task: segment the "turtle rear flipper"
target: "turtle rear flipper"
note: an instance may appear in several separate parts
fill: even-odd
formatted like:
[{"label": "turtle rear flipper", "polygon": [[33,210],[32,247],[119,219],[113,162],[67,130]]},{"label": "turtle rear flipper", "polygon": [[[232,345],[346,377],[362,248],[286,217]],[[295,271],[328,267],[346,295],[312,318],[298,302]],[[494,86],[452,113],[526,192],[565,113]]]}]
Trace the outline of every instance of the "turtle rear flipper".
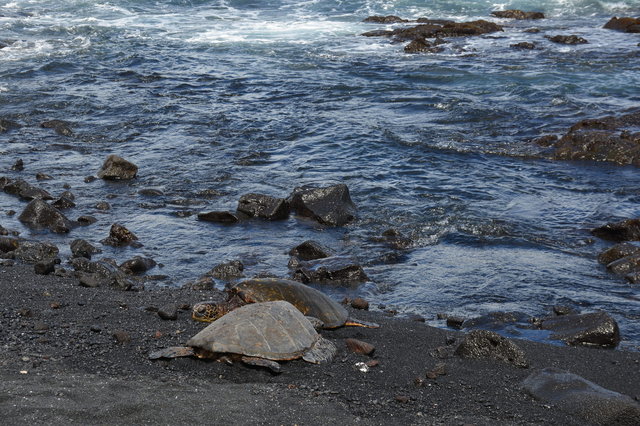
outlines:
[{"label": "turtle rear flipper", "polygon": [[170,359],[179,357],[196,356],[194,349],[190,347],[169,347],[151,353],[148,355],[149,359],[154,360],[163,358]]},{"label": "turtle rear flipper", "polygon": [[242,362],[248,365],[259,367],[267,368],[273,373],[277,374],[281,373],[281,367],[279,363],[275,361],[270,360],[263,358],[256,357],[242,356],[241,359]]},{"label": "turtle rear flipper", "polygon": [[369,328],[380,328],[379,324],[373,322],[369,322],[353,318],[348,318],[345,322],[344,326],[353,326]]},{"label": "turtle rear flipper", "polygon": [[310,363],[318,364],[331,362],[334,358],[337,352],[337,348],[334,343],[322,337],[320,337],[316,343],[308,350],[304,353],[302,359]]}]

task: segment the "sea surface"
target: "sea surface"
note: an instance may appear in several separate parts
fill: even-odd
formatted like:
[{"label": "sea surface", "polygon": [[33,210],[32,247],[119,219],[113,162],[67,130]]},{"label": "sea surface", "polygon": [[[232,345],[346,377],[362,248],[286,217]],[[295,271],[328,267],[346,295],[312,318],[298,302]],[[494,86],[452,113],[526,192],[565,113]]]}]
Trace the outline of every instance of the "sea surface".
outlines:
[{"label": "sea surface", "polygon": [[[72,220],[87,213],[98,218],[97,224],[60,235],[27,229],[9,211],[21,212],[26,202],[0,192],[0,224],[26,237],[53,241],[68,255],[68,242],[81,237],[99,246],[113,222],[124,224],[145,244],[140,249],[103,247],[103,255],[122,261],[136,255],[147,255],[164,265],[149,272],[168,277],[146,285],[179,286],[226,260],[241,259],[247,276],[266,274],[287,277],[288,249],[310,238],[359,260],[371,281],[356,287],[323,287],[336,298],[359,295],[405,314],[422,314],[431,325],[445,326],[434,317],[439,312],[471,317],[494,311],[518,311],[537,316],[547,315],[554,304],[566,305],[585,312],[604,310],[620,323],[624,349],[640,349],[640,288],[609,273],[596,260],[597,254],[611,244],[590,236],[590,229],[618,219],[640,216],[640,169],[600,163],[544,160],[530,139],[546,134],[561,134],[578,120],[625,113],[640,106],[640,35],[601,29],[612,16],[640,16],[640,1],[553,0],[533,1],[301,0],[99,1],[73,0],[0,1],[0,85],[0,117],[23,125],[0,135],[0,175],[25,179],[58,196],[68,184],[78,206],[65,212]],[[239,197],[251,191],[285,198],[297,185],[346,183],[358,208],[358,220],[345,227],[327,228],[297,216],[281,222],[250,221],[232,227],[198,221],[193,212],[235,209]],[[399,26],[362,23],[367,16],[392,14],[406,18],[485,19],[505,26],[505,32],[451,40],[442,53],[410,55],[385,38],[366,38],[362,32]],[[119,154],[140,166],[139,177],[130,182],[83,181],[96,173],[108,154]],[[546,13],[542,21],[515,21],[493,18],[489,12],[513,8]],[[394,250],[378,238],[391,227],[412,240],[408,249]],[[550,43],[544,35],[577,34],[590,43],[571,46]],[[53,119],[70,121],[74,134],[66,137],[38,124]],[[508,47],[522,41],[533,41],[540,49],[523,51]],[[151,187],[164,193],[153,198],[138,193]],[[26,163],[23,172],[9,170],[19,157]],[[53,180],[36,182],[38,171],[53,176]],[[94,208],[102,200],[112,205],[107,212]],[[528,337],[544,341],[545,335],[524,333]],[[536,34],[523,31],[534,26],[542,31]]]}]

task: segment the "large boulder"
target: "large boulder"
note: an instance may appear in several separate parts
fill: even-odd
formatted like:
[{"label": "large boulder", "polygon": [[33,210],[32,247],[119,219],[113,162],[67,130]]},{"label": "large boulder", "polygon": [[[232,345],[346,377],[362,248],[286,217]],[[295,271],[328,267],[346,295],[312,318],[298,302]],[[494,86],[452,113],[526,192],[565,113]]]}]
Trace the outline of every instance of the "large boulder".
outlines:
[{"label": "large boulder", "polygon": [[454,354],[462,358],[479,359],[497,359],[514,365],[521,368],[527,368],[529,364],[525,354],[517,345],[510,340],[494,332],[485,330],[473,330],[465,336],[461,343],[455,349]]},{"label": "large boulder", "polygon": [[333,226],[341,226],[350,222],[355,219],[356,211],[356,207],[350,197],[349,190],[345,184],[338,184],[332,186],[320,188],[314,187],[303,187],[295,188],[288,200],[291,207],[299,215],[313,218],[322,224]]},{"label": "large boulder", "polygon": [[65,233],[69,232],[72,226],[71,222],[59,211],[54,207],[51,206],[41,199],[35,199],[28,204],[18,218],[23,223],[31,227],[38,228],[46,228],[56,233]]},{"label": "large boulder", "polygon": [[508,10],[500,11],[494,11],[490,14],[499,18],[513,19],[520,20],[529,20],[544,19],[545,15],[541,12],[526,12],[521,10],[513,9]]},{"label": "large boulder", "polygon": [[583,160],[612,162],[623,165],[640,165],[640,134],[637,130],[640,125],[640,111],[616,117],[610,116],[600,118],[583,120],[572,126],[566,134],[553,144],[552,158],[562,160]]},{"label": "large boulder", "polygon": [[624,17],[621,18],[613,17],[605,24],[603,28],[608,29],[631,33],[640,33],[640,18]]},{"label": "large boulder", "polygon": [[98,177],[107,180],[128,180],[136,177],[138,170],[137,166],[121,157],[112,154],[108,156],[97,174]]},{"label": "large boulder", "polygon": [[594,312],[596,313],[574,314],[550,317],[542,320],[540,324],[541,329],[552,331],[551,339],[560,340],[569,345],[584,345],[589,346],[612,347],[617,346],[620,341],[620,334],[617,322],[609,315],[603,312]]},{"label": "large boulder", "polygon": [[640,405],[630,397],[604,388],[575,374],[554,368],[546,368],[533,373],[524,380],[522,384],[525,390],[536,399],[552,405],[561,410],[579,417],[589,424],[600,425],[640,425]]},{"label": "large boulder", "polygon": [[267,195],[250,193],[242,196],[238,203],[237,210],[251,217],[257,217],[269,220],[281,220],[289,218],[289,206],[286,200],[281,198],[275,198]]}]

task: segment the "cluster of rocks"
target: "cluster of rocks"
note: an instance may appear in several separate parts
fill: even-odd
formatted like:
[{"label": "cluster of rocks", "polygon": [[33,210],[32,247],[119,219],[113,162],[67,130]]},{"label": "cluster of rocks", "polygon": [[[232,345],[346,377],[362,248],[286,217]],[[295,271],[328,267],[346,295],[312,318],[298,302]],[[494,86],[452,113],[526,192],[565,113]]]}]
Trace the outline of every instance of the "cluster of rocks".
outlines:
[{"label": "cluster of rocks", "polygon": [[535,139],[534,142],[541,146],[550,147],[552,159],[561,160],[581,160],[613,162],[622,165],[631,165],[640,166],[640,110],[616,117],[610,116],[599,118],[582,120],[571,127],[568,132],[559,138],[554,135],[548,135]]},{"label": "cluster of rocks", "polygon": [[295,188],[288,198],[278,198],[267,195],[251,193],[242,196],[239,201],[235,212],[227,211],[216,211],[202,212],[197,215],[199,220],[221,223],[235,223],[252,218],[259,218],[267,220],[282,220],[287,219],[292,211],[300,216],[307,217],[327,226],[344,226],[355,219],[356,207],[351,199],[347,186],[343,184],[338,184],[326,187],[312,187],[308,186]]},{"label": "cluster of rocks", "polygon": [[[368,37],[389,37],[394,43],[409,42],[404,48],[405,53],[438,53],[444,50],[443,44],[448,43],[444,38],[452,37],[475,36],[504,31],[503,27],[495,23],[483,20],[464,22],[456,22],[448,20],[421,18],[413,21],[393,15],[386,16],[369,16],[362,22],[388,25],[389,24],[414,23],[419,24],[412,27],[368,31],[361,35]],[[545,18],[544,14],[540,12],[511,9],[507,10],[490,12],[494,17],[503,19],[526,20],[537,20]],[[614,17],[604,25],[604,28],[627,32],[640,32],[640,19],[627,17],[621,18]],[[550,42],[569,45],[586,44],[587,40],[574,34],[568,35],[557,34],[545,36]],[[531,42],[520,42],[509,46],[516,49],[537,49],[536,45]],[[524,31],[530,33],[537,33],[541,31],[537,27]]]},{"label": "cluster of rocks", "polygon": [[610,223],[592,230],[592,234],[607,241],[613,241],[617,243],[613,246],[601,252],[598,258],[599,263],[603,264],[611,272],[617,275],[625,278],[628,282],[636,284],[640,282],[640,244],[640,223],[640,219],[628,219],[618,222]]},{"label": "cluster of rocks", "polygon": [[520,330],[542,330],[550,332],[549,339],[558,340],[572,346],[588,346],[612,348],[617,346],[620,341],[619,327],[614,318],[604,312],[579,313],[567,307],[558,306],[553,308],[553,314],[542,318],[537,318],[518,312],[494,312],[475,318],[465,319],[460,317],[441,314],[437,317],[446,320],[448,326],[458,329],[475,330],[474,329],[511,331],[518,335]]}]

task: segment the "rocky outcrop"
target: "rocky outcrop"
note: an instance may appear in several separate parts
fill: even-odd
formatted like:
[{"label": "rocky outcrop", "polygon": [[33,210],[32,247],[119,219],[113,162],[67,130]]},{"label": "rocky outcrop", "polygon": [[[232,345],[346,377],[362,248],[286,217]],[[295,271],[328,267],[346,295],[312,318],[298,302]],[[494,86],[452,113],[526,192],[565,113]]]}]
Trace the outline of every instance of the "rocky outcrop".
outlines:
[{"label": "rocky outcrop", "polygon": [[614,17],[605,24],[603,28],[608,29],[631,33],[640,33],[640,18],[624,17],[620,18]]},{"label": "rocky outcrop", "polygon": [[513,19],[520,20],[531,20],[544,19],[545,15],[541,12],[525,12],[521,10],[513,9],[508,10],[500,11],[494,11],[490,14],[499,18]]},{"label": "rocky outcrop", "polygon": [[425,38],[418,38],[408,43],[404,48],[405,53],[438,53],[444,50],[440,45],[446,43],[443,39],[437,38],[432,42],[427,41]]},{"label": "rocky outcrop", "polygon": [[528,42],[519,42],[521,43],[511,44],[510,47],[516,49],[528,50],[532,50],[536,48],[536,46],[534,43]]},{"label": "rocky outcrop", "polygon": [[552,158],[562,160],[584,160],[613,162],[619,164],[640,166],[640,133],[637,128],[640,124],[640,111],[616,117],[608,116],[603,118],[582,120],[570,128],[568,132],[553,145]]},{"label": "rocky outcrop", "polygon": [[363,22],[370,23],[388,24],[395,23],[402,23],[409,22],[408,20],[400,18],[400,17],[392,15],[387,15],[389,16],[370,16],[364,19]]},{"label": "rocky outcrop", "polygon": [[455,349],[454,354],[462,358],[481,359],[497,359],[514,365],[521,368],[527,368],[529,363],[524,352],[516,344],[494,332],[485,330],[473,330],[465,336],[461,343]]},{"label": "rocky outcrop", "polygon": [[330,226],[341,226],[347,224],[355,219],[356,207],[350,197],[349,191],[346,185],[341,184],[321,188],[315,187],[301,187],[294,189],[288,200],[292,210],[296,211],[298,215],[312,218],[322,224]]},{"label": "rocky outcrop", "polygon": [[560,44],[567,44],[571,45],[580,44],[586,44],[589,42],[583,38],[576,35],[556,35],[554,36],[544,36],[552,42]]},{"label": "rocky outcrop", "polygon": [[286,200],[281,198],[275,198],[267,195],[250,193],[242,196],[238,203],[237,210],[242,213],[250,217],[256,217],[271,220],[281,220],[289,218],[289,206]]},{"label": "rocky outcrop", "polygon": [[121,157],[112,154],[107,157],[100,170],[98,171],[97,176],[102,179],[109,180],[129,180],[136,177],[138,170],[137,166]]},{"label": "rocky outcrop", "polygon": [[17,196],[25,200],[32,200],[36,199],[51,200],[54,198],[46,190],[33,186],[22,179],[17,179],[13,180],[5,177],[0,177],[0,187],[6,193]]},{"label": "rocky outcrop", "polygon": [[609,315],[603,312],[594,312],[596,313],[574,314],[550,317],[542,320],[540,324],[541,329],[553,331],[550,338],[563,341],[569,345],[584,345],[589,346],[612,347],[617,346],[620,341],[619,327],[615,320]]},{"label": "rocky outcrop", "polygon": [[37,263],[58,257],[59,252],[58,248],[53,244],[45,242],[26,241],[22,241],[17,249],[13,251],[13,257],[17,260],[28,263]]},{"label": "rocky outcrop", "polygon": [[631,243],[625,242],[615,245],[601,252],[598,258],[599,263],[606,265],[623,258],[631,255],[640,254],[640,246]]},{"label": "rocky outcrop", "polygon": [[533,373],[524,380],[522,384],[525,390],[536,399],[553,405],[561,410],[579,417],[590,424],[601,425],[635,425],[640,424],[640,405],[630,397],[601,387],[596,384],[570,372],[552,368],[546,368]]},{"label": "rocky outcrop", "polygon": [[55,207],[51,206],[44,201],[39,199],[35,199],[28,204],[18,218],[23,223],[28,226],[36,228],[46,228],[55,233],[66,233],[70,231],[72,227],[72,223],[59,211]]},{"label": "rocky outcrop", "polygon": [[135,242],[139,239],[135,234],[130,231],[125,227],[116,223],[111,226],[109,236],[100,242],[105,245],[109,245],[117,247],[131,245],[140,245]]}]

